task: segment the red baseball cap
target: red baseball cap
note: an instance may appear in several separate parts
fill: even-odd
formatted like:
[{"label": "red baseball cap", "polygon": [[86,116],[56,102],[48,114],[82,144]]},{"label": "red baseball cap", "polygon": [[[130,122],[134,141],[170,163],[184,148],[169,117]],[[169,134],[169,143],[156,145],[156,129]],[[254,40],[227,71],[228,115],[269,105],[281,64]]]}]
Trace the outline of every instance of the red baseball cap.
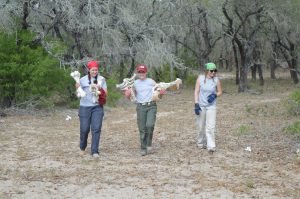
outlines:
[{"label": "red baseball cap", "polygon": [[90,69],[94,67],[99,68],[99,65],[97,61],[92,60],[93,61],[89,61],[87,64],[88,69]]},{"label": "red baseball cap", "polygon": [[147,66],[144,64],[138,64],[136,69],[139,74],[139,72],[146,73],[147,71]]}]

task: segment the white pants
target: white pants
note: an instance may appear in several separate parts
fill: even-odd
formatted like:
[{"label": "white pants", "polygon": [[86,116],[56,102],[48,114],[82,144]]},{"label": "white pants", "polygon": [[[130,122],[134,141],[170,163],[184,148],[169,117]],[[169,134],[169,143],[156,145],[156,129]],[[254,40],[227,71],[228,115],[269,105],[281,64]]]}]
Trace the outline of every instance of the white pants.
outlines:
[{"label": "white pants", "polygon": [[198,146],[202,146],[203,147],[207,146],[208,151],[209,150],[213,149],[214,150],[216,146],[215,145],[215,136],[216,116],[216,106],[211,106],[207,107],[201,107],[202,110],[199,116],[196,116],[196,124],[198,133],[198,137],[197,142]]}]

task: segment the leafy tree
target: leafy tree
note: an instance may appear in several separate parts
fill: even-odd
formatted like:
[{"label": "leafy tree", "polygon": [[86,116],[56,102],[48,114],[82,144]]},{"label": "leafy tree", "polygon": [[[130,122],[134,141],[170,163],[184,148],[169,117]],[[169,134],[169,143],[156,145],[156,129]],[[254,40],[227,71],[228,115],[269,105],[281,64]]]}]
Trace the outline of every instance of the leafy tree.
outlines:
[{"label": "leafy tree", "polygon": [[272,28],[270,31],[270,39],[273,45],[277,47],[277,53],[274,49],[275,57],[276,58],[284,57],[283,58],[287,64],[290,71],[291,78],[295,84],[299,83],[299,79],[300,71],[298,65],[299,60],[298,60],[300,49],[300,41],[299,36],[300,32],[299,29],[300,27],[298,22],[300,18],[299,5],[300,7],[300,1],[296,0],[289,0],[284,2],[275,0],[270,6],[270,10],[269,15],[272,20]]},{"label": "leafy tree", "polygon": [[[236,62],[236,79],[239,87],[238,90],[239,92],[243,92],[247,91],[248,84],[247,77],[248,69],[252,66],[254,57],[254,48],[256,48],[255,44],[257,43],[257,36],[265,22],[261,19],[264,15],[264,7],[262,3],[256,0],[254,3],[244,0],[239,1],[233,0],[225,0],[222,9],[224,15],[227,21],[227,24],[223,24],[225,33],[232,41],[233,50]],[[238,62],[238,53],[239,54],[240,68]]]},{"label": "leafy tree", "polygon": [[16,34],[7,34],[3,32],[0,32],[0,43],[2,44],[0,47],[0,61],[1,65],[0,70],[0,100],[2,106],[10,106],[22,103],[33,98],[38,101],[42,97],[48,97],[55,93],[61,93],[65,92],[66,86],[70,81],[65,71],[58,68],[59,64],[58,60],[50,56],[41,45],[34,45],[32,42],[35,35],[28,31],[17,31]]}]

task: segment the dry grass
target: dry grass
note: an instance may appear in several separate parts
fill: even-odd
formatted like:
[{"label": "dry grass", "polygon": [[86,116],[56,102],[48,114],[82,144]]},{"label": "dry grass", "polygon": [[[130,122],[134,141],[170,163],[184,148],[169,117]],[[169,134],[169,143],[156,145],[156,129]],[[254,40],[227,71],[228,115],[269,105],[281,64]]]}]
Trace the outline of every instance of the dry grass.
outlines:
[{"label": "dry grass", "polygon": [[[158,103],[158,112],[154,138],[154,154],[143,157],[139,156],[139,138],[136,122],[135,106],[127,103],[121,104],[115,108],[107,108],[101,136],[101,151],[100,158],[96,160],[90,157],[89,152],[81,156],[78,148],[79,132],[79,124],[77,116],[77,110],[59,110],[47,116],[37,115],[10,115],[0,118],[0,145],[1,151],[0,174],[0,198],[273,198],[300,198],[300,161],[295,152],[300,142],[284,133],[283,128],[299,119],[289,116],[284,109],[282,102],[295,88],[291,82],[281,79],[276,82],[266,81],[267,85],[260,89],[261,95],[248,93],[238,94],[235,87],[230,80],[224,80],[223,86],[225,93],[218,101],[217,142],[217,152],[213,154],[197,148],[195,142],[196,137],[195,120],[193,112],[193,89],[184,89],[178,94],[166,95],[162,101]],[[248,146],[252,148],[251,152],[243,150]],[[73,118],[68,121],[64,120],[68,115]]]}]

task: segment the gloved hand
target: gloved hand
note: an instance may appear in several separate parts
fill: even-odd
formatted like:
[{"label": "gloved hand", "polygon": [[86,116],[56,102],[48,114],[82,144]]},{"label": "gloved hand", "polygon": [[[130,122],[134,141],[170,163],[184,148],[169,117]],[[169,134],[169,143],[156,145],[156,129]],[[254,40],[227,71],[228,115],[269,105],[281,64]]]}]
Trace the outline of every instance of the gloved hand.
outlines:
[{"label": "gloved hand", "polygon": [[216,100],[217,96],[215,93],[211,93],[213,94],[210,94],[207,98],[208,103],[212,103]]},{"label": "gloved hand", "polygon": [[199,103],[195,103],[195,107],[194,110],[196,115],[200,115],[201,109],[199,105]]}]

